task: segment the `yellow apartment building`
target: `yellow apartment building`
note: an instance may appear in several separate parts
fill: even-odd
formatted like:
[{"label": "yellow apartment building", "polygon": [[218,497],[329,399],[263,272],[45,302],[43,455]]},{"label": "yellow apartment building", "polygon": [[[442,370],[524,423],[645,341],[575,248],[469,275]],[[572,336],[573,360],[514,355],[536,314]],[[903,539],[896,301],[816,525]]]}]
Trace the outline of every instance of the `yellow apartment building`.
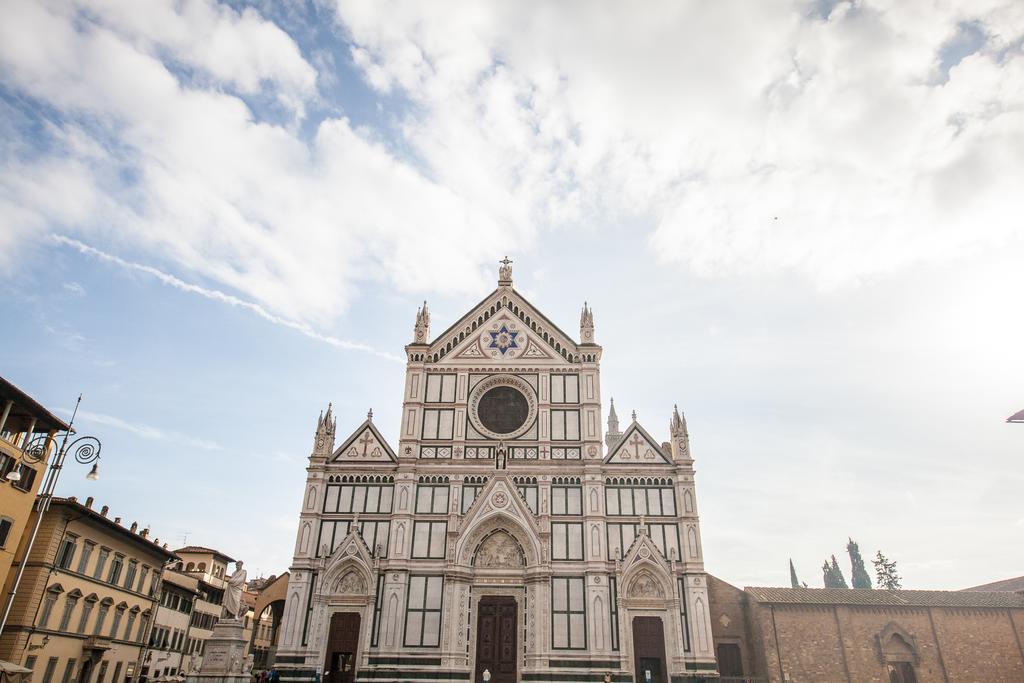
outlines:
[{"label": "yellow apartment building", "polygon": [[43,480],[52,448],[48,448],[38,463],[32,463],[23,458],[23,448],[43,435],[56,436],[57,432],[68,430],[68,425],[6,379],[0,377],[0,586],[4,587],[3,598],[0,602],[1,610],[10,589],[9,581],[16,550],[21,544],[37,493]]},{"label": "yellow apartment building", "polygon": [[122,526],[120,518],[109,519],[107,506],[94,511],[91,497],[83,505],[74,498],[54,498],[42,521],[36,541],[29,554],[24,574],[7,625],[0,637],[0,658],[33,669],[33,683],[126,683],[137,675],[145,654],[151,618],[156,609],[162,568],[176,558],[174,554],[156,541],[149,540],[149,529],[138,530],[138,525]]}]

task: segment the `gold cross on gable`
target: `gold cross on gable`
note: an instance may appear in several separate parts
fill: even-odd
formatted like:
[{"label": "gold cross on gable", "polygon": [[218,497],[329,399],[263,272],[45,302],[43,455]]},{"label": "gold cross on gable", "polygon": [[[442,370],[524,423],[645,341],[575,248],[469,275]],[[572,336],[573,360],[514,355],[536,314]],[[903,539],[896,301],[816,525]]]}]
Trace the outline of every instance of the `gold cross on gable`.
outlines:
[{"label": "gold cross on gable", "polygon": [[368,446],[373,440],[373,439],[367,430],[359,441],[363,445],[363,449],[362,456],[366,458]]}]

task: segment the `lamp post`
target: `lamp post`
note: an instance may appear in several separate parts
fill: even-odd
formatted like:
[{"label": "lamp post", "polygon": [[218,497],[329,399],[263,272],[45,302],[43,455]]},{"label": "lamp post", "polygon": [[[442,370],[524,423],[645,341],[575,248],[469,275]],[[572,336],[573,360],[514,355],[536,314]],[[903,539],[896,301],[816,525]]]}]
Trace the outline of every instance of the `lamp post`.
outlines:
[{"label": "lamp post", "polygon": [[[27,544],[17,573],[6,600],[0,625],[0,633],[2,633],[6,623],[44,514],[49,508],[66,456],[72,451],[78,464],[93,464],[85,479],[94,481],[99,478],[98,463],[102,443],[94,436],[81,436],[69,441],[69,437],[73,432],[72,426],[82,399],[81,394],[77,400],[68,428],[64,433],[59,449],[54,457],[35,502],[37,513],[32,533]],[[55,439],[47,434],[33,439],[23,448],[22,461],[29,464],[35,464],[46,459],[47,454],[56,443]],[[7,480],[16,481],[20,480],[19,468],[13,468],[7,476]]]}]

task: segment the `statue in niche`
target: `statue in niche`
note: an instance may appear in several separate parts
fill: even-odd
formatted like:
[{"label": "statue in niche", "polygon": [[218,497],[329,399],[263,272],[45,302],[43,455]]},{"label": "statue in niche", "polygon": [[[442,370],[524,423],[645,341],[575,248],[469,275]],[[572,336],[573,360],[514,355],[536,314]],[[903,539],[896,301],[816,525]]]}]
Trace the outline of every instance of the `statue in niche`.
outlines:
[{"label": "statue in niche", "polygon": [[522,553],[513,538],[507,532],[500,532],[490,536],[482,543],[475,556],[474,566],[481,568],[499,568],[522,567],[525,563]]}]

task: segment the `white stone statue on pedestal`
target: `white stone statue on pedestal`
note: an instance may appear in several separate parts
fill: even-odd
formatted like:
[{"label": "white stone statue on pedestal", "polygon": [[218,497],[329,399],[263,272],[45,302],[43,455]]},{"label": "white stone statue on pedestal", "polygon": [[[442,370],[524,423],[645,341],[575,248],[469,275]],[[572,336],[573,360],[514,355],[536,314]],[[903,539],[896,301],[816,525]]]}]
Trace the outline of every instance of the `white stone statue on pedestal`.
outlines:
[{"label": "white stone statue on pedestal", "polygon": [[235,563],[235,572],[228,578],[223,601],[223,617],[230,619],[241,619],[248,607],[242,601],[242,592],[246,583],[247,573],[243,568],[243,562],[239,561]]}]

